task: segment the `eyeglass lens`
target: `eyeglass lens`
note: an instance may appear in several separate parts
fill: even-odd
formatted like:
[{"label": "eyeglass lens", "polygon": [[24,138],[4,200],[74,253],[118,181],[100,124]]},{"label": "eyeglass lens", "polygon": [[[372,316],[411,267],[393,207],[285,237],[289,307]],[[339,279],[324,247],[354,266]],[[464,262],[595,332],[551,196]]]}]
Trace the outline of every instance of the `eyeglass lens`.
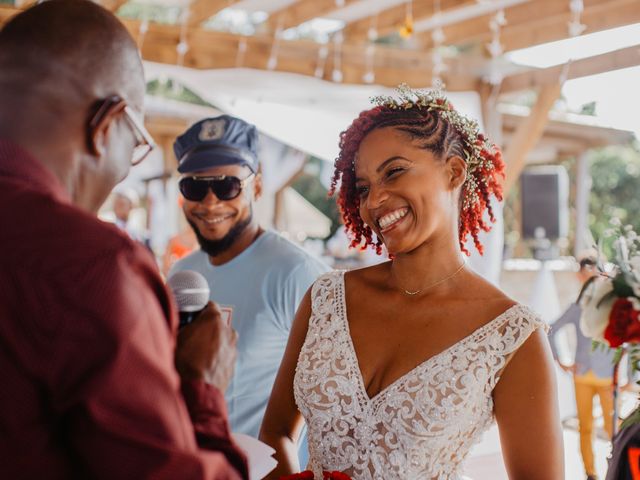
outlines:
[{"label": "eyeglass lens", "polygon": [[187,200],[194,201],[202,201],[207,195],[210,188],[219,200],[230,200],[236,198],[240,193],[242,189],[242,182],[239,178],[232,176],[227,176],[220,179],[200,179],[189,177],[181,179],[179,183],[179,187],[182,194]]}]

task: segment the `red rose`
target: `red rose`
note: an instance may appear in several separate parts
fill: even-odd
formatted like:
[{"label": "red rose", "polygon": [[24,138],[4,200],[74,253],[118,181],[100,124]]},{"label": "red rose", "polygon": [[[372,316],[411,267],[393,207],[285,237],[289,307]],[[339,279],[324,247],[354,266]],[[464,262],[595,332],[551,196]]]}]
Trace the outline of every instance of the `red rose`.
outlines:
[{"label": "red rose", "polygon": [[323,480],[351,480],[351,477],[350,477],[342,472],[338,471],[333,471],[329,472],[325,471],[324,473],[323,471]]},{"label": "red rose", "polygon": [[616,348],[626,342],[640,341],[640,322],[638,318],[639,312],[633,309],[632,303],[627,298],[618,298],[613,304],[612,309],[609,315],[609,321],[604,333],[604,337],[612,348]]}]

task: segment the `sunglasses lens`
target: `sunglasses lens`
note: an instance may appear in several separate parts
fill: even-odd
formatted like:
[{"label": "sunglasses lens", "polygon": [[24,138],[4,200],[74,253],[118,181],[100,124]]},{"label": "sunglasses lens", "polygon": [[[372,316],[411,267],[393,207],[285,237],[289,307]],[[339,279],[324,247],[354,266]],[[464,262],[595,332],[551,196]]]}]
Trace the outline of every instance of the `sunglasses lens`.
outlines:
[{"label": "sunglasses lens", "polygon": [[183,178],[179,183],[179,188],[181,192],[185,199],[192,201],[200,201],[204,199],[208,193],[209,185],[209,181],[203,181],[197,180],[193,178]]},{"label": "sunglasses lens", "polygon": [[221,200],[230,200],[236,198],[240,193],[242,188],[240,180],[237,177],[229,176],[222,179],[213,181],[212,184],[213,190],[216,196]]}]

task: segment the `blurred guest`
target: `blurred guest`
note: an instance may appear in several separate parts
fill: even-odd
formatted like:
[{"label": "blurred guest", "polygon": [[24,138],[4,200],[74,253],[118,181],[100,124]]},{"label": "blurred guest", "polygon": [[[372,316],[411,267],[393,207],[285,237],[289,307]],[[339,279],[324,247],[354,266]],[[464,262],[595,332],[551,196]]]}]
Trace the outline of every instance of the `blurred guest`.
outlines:
[{"label": "blurred guest", "polygon": [[145,89],[142,65],[135,41],[112,13],[87,0],[50,0],[18,14],[0,30],[0,223],[11,226],[0,231],[0,374],[3,385],[0,397],[0,479],[247,479],[246,462],[231,440],[220,391],[226,388],[234,362],[234,332],[221,322],[220,312],[213,304],[179,334],[175,354],[177,320],[172,302],[149,254],[114,226],[98,220],[95,213],[116,185],[154,146],[140,119]]},{"label": "blurred guest", "polygon": [[210,286],[212,299],[230,312],[230,323],[239,332],[237,368],[226,395],[232,429],[256,437],[286,344],[297,305],[310,285],[327,267],[302,249],[275,232],[261,228],[253,213],[254,202],[262,193],[262,177],[257,155],[258,135],[256,128],[238,118],[224,115],[197,122],[175,141],[174,147],[180,175],[180,190],[184,198],[183,211],[197,238],[200,248],[176,263],[170,273],[188,269],[197,271],[206,277]]},{"label": "blurred guest", "polygon": [[[552,325],[552,330],[550,335],[552,351],[555,359],[563,370],[572,374],[574,381],[580,440],[580,451],[588,480],[597,480],[593,449],[593,398],[598,396],[602,409],[605,431],[611,439],[613,422],[613,351],[593,350],[592,345],[592,340],[583,335],[579,327],[581,313],[581,306],[577,303],[572,303],[562,315]],[[573,363],[567,364],[560,361],[555,340],[556,335],[568,325],[572,325],[575,330],[576,344]],[[579,258],[579,269],[577,273],[577,277],[581,285],[596,274],[596,265],[597,261],[595,255],[585,254]]]},{"label": "blurred guest", "polygon": [[127,233],[132,239],[138,241],[150,249],[150,240],[146,232],[137,225],[131,219],[131,214],[134,209],[138,208],[139,204],[139,197],[136,191],[132,188],[117,187],[113,193],[113,210],[115,218],[114,222],[116,226]]}]

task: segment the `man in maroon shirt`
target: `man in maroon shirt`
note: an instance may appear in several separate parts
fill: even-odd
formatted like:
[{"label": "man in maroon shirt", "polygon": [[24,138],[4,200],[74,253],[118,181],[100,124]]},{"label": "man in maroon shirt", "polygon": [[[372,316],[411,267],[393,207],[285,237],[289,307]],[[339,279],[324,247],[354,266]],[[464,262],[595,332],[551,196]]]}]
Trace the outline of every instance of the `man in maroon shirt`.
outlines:
[{"label": "man in maroon shirt", "polygon": [[245,460],[230,438],[220,389],[226,388],[233,366],[236,339],[212,304],[175,339],[177,321],[173,306],[150,255],[112,225],[97,221],[95,213],[113,187],[128,173],[132,157],[140,161],[152,143],[139,119],[145,87],[140,59],[134,41],[113,14],[85,0],[52,0],[36,6],[13,18],[0,33],[0,278],[0,479],[235,479],[248,477]]}]

